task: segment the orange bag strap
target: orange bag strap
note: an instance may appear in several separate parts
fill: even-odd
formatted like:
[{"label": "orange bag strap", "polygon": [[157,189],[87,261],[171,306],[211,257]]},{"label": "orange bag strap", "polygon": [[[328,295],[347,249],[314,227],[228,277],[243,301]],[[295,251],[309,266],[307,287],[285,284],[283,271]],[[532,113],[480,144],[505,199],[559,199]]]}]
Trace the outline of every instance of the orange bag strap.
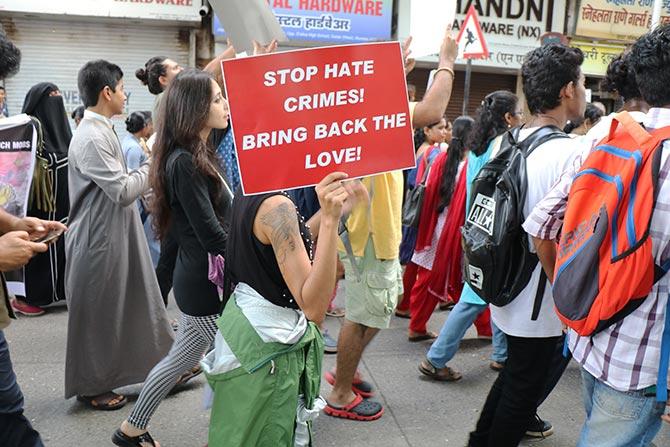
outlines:
[{"label": "orange bag strap", "polygon": [[651,137],[657,142],[651,147],[655,148],[662,142],[666,140],[670,140],[670,126],[664,126],[666,127],[659,128],[655,130],[651,133]]},{"label": "orange bag strap", "polygon": [[646,144],[652,136],[649,132],[642,127],[627,111],[623,111],[616,114],[613,119],[611,125],[608,139],[612,139],[614,137],[619,126],[623,127],[626,132],[633,137],[636,143],[642,146]]}]

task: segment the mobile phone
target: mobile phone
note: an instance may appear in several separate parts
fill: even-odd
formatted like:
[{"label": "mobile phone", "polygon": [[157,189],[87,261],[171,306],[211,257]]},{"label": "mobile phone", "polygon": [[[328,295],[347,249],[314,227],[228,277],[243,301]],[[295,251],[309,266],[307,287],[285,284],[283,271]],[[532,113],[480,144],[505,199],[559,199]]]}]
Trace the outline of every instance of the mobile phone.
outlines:
[{"label": "mobile phone", "polygon": [[40,243],[44,243],[48,244],[55,241],[56,240],[62,235],[63,231],[61,230],[51,230],[49,233],[42,237],[36,240],[35,242]]}]

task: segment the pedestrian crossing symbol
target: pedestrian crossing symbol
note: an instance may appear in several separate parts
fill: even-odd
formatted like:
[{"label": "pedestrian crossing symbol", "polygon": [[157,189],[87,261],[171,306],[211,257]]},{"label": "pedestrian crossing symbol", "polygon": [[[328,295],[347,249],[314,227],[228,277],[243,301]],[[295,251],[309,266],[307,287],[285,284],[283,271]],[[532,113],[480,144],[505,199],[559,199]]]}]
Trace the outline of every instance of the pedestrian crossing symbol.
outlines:
[{"label": "pedestrian crossing symbol", "polygon": [[480,59],[489,57],[489,51],[480,25],[475,7],[471,5],[462,24],[457,40],[459,47],[459,53],[457,57],[467,59]]}]

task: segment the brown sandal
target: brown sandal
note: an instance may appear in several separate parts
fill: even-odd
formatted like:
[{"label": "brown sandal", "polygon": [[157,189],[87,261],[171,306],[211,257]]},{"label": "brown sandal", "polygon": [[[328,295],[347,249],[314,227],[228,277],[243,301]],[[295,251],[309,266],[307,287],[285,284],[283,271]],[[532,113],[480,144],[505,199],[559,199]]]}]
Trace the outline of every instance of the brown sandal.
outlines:
[{"label": "brown sandal", "polygon": [[444,368],[437,368],[432,365],[429,361],[424,359],[420,364],[418,368],[420,372],[436,381],[442,381],[446,382],[457,381],[461,379],[462,375],[446,365]]},{"label": "brown sandal", "polygon": [[422,334],[412,335],[408,336],[408,340],[411,342],[415,342],[428,341],[434,340],[439,336],[433,332],[429,331],[427,332]]}]

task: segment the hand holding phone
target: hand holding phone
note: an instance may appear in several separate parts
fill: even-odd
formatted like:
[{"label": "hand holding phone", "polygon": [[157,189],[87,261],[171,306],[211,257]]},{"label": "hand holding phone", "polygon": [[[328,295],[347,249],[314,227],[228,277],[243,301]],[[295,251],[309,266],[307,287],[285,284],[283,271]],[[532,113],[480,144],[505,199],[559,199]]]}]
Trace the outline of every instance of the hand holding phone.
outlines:
[{"label": "hand holding phone", "polygon": [[63,230],[59,229],[55,230],[53,230],[49,231],[46,235],[40,238],[33,242],[35,242],[49,244],[56,241],[63,233]]}]

